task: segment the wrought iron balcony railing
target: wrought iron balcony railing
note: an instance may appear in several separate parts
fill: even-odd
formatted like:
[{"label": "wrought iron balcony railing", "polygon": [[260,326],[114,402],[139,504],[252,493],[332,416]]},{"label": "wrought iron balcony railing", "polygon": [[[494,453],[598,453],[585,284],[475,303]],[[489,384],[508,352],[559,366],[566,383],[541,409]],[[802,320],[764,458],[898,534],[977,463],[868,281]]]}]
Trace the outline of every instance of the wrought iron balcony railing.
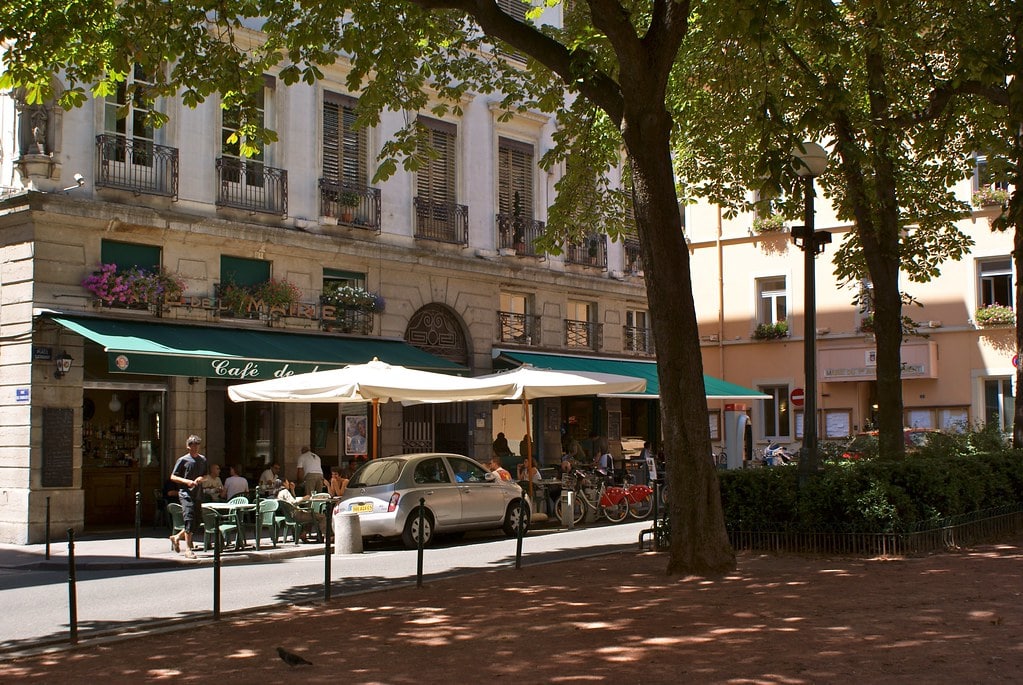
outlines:
[{"label": "wrought iron balcony railing", "polygon": [[602,269],[607,269],[607,258],[606,235],[594,235],[587,238],[580,244],[569,243],[566,247],[564,260],[568,263],[596,267]]},{"label": "wrought iron balcony railing", "polygon": [[535,246],[535,240],[545,232],[545,223],[538,220],[499,212],[496,216],[498,232],[498,248],[503,249],[514,249],[519,255],[540,256]]},{"label": "wrought iron balcony railing", "polygon": [[624,348],[626,351],[650,354],[655,354],[654,340],[651,329],[647,328],[628,326],[623,326],[623,332]]},{"label": "wrought iron balcony railing", "polygon": [[373,313],[362,309],[324,305],[322,309],[321,324],[324,330],[361,335],[371,335],[373,331],[374,317]]},{"label": "wrought iron balcony railing", "polygon": [[178,149],[156,144],[150,141],[109,134],[101,134],[96,137],[97,159],[96,187],[120,189],[139,194],[159,195],[176,198],[178,191]]},{"label": "wrought iron balcony railing", "polygon": [[499,325],[498,337],[501,343],[512,343],[535,347],[541,345],[541,317],[537,315],[529,315],[510,312],[498,311]]},{"label": "wrought iron balcony railing", "polygon": [[278,214],[285,216],[287,212],[287,171],[268,166],[260,162],[226,157],[216,159],[216,168],[219,190],[216,202],[217,206],[228,207],[256,212]]},{"label": "wrought iron balcony railing", "polygon": [[596,351],[602,348],[602,324],[587,321],[571,320],[565,319],[565,347],[588,349]]},{"label": "wrought iron balcony railing", "polygon": [[465,245],[468,245],[468,207],[457,203],[433,201],[418,196],[414,198],[415,216],[415,238]]},{"label": "wrought iron balcony railing", "polygon": [[380,232],[380,219],[381,191],[377,188],[352,185],[321,178],[319,182],[320,196],[320,212],[322,216],[336,218],[338,224]]}]

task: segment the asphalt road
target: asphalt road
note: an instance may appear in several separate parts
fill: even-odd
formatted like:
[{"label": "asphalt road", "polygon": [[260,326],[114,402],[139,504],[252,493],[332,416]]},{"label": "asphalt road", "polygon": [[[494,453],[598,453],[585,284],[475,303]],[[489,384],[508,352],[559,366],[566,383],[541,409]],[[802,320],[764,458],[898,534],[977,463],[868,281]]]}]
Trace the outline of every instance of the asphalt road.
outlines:
[{"label": "asphalt road", "polygon": [[[79,569],[75,588],[79,637],[85,639],[107,633],[127,633],[185,620],[212,619],[214,572],[212,566],[178,567],[162,569],[101,570]],[[0,568],[0,652],[15,652],[49,643],[67,643],[69,633],[69,586],[67,570],[29,570]],[[258,563],[221,566],[221,614],[287,604],[323,601],[325,590],[325,567],[323,555]],[[369,544],[362,555],[331,556],[331,592],[332,598],[417,583],[417,552],[394,545]],[[637,544],[639,533],[651,524],[647,521],[546,532],[531,532],[523,541],[522,566],[608,552]],[[467,573],[467,583],[476,582],[468,575],[489,569],[516,565],[516,540],[488,533],[472,535],[425,550],[423,565],[424,584],[435,578]]]}]

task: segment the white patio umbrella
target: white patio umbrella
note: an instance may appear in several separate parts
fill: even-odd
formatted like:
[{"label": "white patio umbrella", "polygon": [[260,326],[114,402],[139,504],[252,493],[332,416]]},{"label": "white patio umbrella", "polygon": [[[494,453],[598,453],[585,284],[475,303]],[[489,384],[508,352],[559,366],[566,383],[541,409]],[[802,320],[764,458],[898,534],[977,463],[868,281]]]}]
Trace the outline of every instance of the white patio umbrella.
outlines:
[{"label": "white patio umbrella", "polygon": [[[608,394],[640,393],[646,390],[646,380],[632,377],[613,374],[590,372],[541,369],[526,364],[512,370],[476,377],[480,380],[512,382],[515,386],[515,393],[503,399],[521,400],[526,417],[527,467],[527,475],[532,473],[532,449],[531,428],[528,411],[528,401],[539,398]],[[532,495],[532,479],[528,477],[531,497]]]},{"label": "white patio umbrella", "polygon": [[257,401],[304,403],[328,403],[371,402],[373,407],[373,432],[374,456],[378,448],[377,431],[379,402],[397,401],[414,402],[488,401],[504,399],[516,393],[514,382],[494,379],[470,378],[417,370],[388,364],[375,359],[367,363],[351,365],[338,369],[314,372],[232,386],[227,391],[234,402]]}]

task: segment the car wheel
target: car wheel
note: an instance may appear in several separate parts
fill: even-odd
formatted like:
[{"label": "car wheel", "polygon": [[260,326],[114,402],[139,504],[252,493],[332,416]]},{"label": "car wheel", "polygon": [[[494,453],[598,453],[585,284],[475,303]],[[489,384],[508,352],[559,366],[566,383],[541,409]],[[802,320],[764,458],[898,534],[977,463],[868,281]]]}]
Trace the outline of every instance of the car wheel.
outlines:
[{"label": "car wheel", "polygon": [[419,541],[421,536],[423,547],[429,546],[433,537],[433,523],[430,514],[427,512],[423,517],[421,530],[420,528],[420,515],[417,507],[409,516],[405,524],[402,535],[402,540],[406,548],[411,549],[415,549],[419,547]]},{"label": "car wheel", "polygon": [[507,510],[503,526],[504,533],[509,537],[516,537],[518,534],[518,529],[521,521],[523,533],[527,532],[529,528],[529,516],[528,512],[525,508],[523,502],[521,500],[511,503]]}]

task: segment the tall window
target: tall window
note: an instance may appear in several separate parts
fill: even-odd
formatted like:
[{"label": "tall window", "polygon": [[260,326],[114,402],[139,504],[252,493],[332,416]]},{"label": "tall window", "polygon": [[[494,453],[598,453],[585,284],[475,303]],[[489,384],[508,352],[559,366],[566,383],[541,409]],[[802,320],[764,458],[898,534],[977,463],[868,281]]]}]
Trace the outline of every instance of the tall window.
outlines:
[{"label": "tall window", "polygon": [[324,97],[323,112],[323,178],[329,181],[359,188],[367,186],[367,143],[365,129],[355,130],[355,100],[349,97],[327,92]]},{"label": "tall window", "polygon": [[532,145],[502,137],[499,141],[498,160],[498,193],[499,213],[513,216],[518,215],[525,219],[532,219],[534,211],[533,186],[534,154]]},{"label": "tall window", "polygon": [[1008,189],[1008,183],[1001,177],[1001,173],[992,168],[993,165],[989,163],[987,155],[978,153],[974,155],[975,163],[973,182],[973,187],[974,191],[980,190],[984,188],[994,188],[1004,190]]},{"label": "tall window", "polygon": [[[425,132],[425,140],[418,151],[425,161],[417,171],[417,195],[421,200],[444,205],[456,202],[456,180],[457,176],[456,157],[456,127],[452,124],[420,116],[419,121]],[[434,151],[432,155],[427,149],[427,141]]]},{"label": "tall window", "polygon": [[[231,180],[245,182],[250,185],[262,185],[262,168],[266,160],[266,150],[262,147],[249,157],[242,157],[241,152],[242,139],[231,140],[237,133],[241,124],[240,111],[236,109],[222,110],[221,154],[225,159],[232,160],[237,169],[245,168],[250,171],[242,179],[239,174]],[[256,124],[267,127],[272,126],[273,114],[272,106],[275,81],[273,77],[267,76],[264,80],[264,86],[260,92],[249,95],[249,103],[256,111]]]},{"label": "tall window", "polygon": [[[118,136],[128,142],[134,149],[131,162],[148,167],[151,162],[151,155],[144,153],[155,141],[155,132],[153,127],[145,121],[150,112],[139,90],[151,84],[151,79],[139,65],[134,65],[126,80],[118,85],[115,93],[107,96],[104,102],[104,133]],[[118,145],[109,151],[108,157],[124,162],[128,153],[126,145]],[[137,87],[129,102],[129,86]]]},{"label": "tall window", "polygon": [[761,386],[759,391],[771,397],[766,399],[762,402],[763,417],[762,429],[764,438],[769,439],[790,437],[790,419],[789,390],[787,385],[779,386]]},{"label": "tall window", "polygon": [[342,286],[348,286],[366,289],[366,275],[362,273],[335,269],[323,268],[323,290],[326,291]]},{"label": "tall window", "polygon": [[[530,3],[519,0],[497,0],[497,4],[501,11],[522,23],[529,23],[526,17],[526,13],[531,7]],[[496,50],[504,54],[513,59],[524,62],[526,59],[525,55],[510,49],[507,45],[503,45]]]},{"label": "tall window", "polygon": [[998,258],[978,260],[977,264],[979,283],[979,306],[987,306],[997,304],[1010,307],[1014,307],[1014,296],[1013,273],[1011,258],[1007,256]]},{"label": "tall window", "polygon": [[1014,419],[1014,398],[1011,378],[1006,377],[1002,378],[990,378],[984,380],[984,413],[986,424],[995,425],[1003,432],[1011,431]]},{"label": "tall window", "polygon": [[787,320],[787,305],[786,280],[784,276],[757,279],[756,283],[757,297],[757,324],[773,324]]},{"label": "tall window", "polygon": [[519,315],[525,315],[530,313],[530,296],[525,294],[505,292],[502,292],[500,296],[500,307],[501,311]]},{"label": "tall window", "polygon": [[653,347],[652,333],[649,327],[649,316],[646,310],[626,310],[626,323],[624,331],[624,346],[627,351],[644,352],[653,352]]},{"label": "tall window", "polygon": [[593,349],[599,349],[598,327],[595,322],[596,316],[596,307],[594,303],[570,300],[567,304],[566,323],[566,346]]}]

